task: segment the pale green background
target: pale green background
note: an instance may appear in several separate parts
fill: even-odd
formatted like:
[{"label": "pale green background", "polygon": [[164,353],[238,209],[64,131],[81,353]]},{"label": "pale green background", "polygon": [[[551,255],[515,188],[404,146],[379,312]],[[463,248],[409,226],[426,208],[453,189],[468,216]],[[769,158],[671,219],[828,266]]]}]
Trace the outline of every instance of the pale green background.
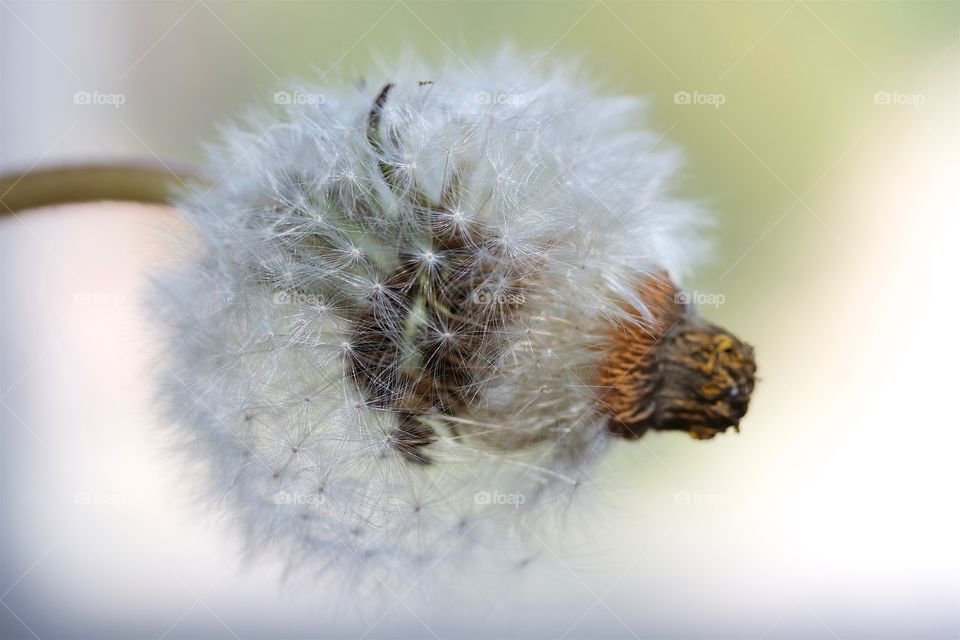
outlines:
[{"label": "pale green background", "polygon": [[[594,537],[545,573],[504,584],[505,602],[396,604],[386,618],[353,616],[339,584],[323,581],[303,599],[278,589],[274,569],[236,570],[234,549],[219,529],[201,527],[167,480],[178,476],[155,458],[145,394],[146,342],[135,303],[146,264],[157,260],[171,219],[94,209],[74,216],[28,215],[0,223],[3,320],[0,629],[6,637],[156,637],[399,636],[670,637],[956,638],[958,634],[957,461],[955,363],[958,116],[960,11],[956,2],[405,2],[0,3],[0,169],[78,159],[130,156],[196,161],[219,121],[286,86],[287,78],[357,74],[409,44],[433,59],[490,49],[503,40],[553,56],[580,55],[613,90],[648,96],[650,126],[687,152],[680,192],[705,203],[717,216],[713,259],[688,285],[696,292],[723,296],[723,304],[702,310],[757,345],[761,380],[742,432],[701,444],[670,433],[619,448],[597,473],[608,506],[573,518],[572,531],[585,521]],[[78,90],[124,94],[122,107],[74,105]],[[723,94],[722,107],[674,104],[676,91]],[[124,498],[121,504],[76,505],[77,491]],[[898,93],[923,104],[876,104],[875,92]],[[77,292],[98,293],[101,304],[76,304]],[[486,617],[460,610],[492,610]]]}]

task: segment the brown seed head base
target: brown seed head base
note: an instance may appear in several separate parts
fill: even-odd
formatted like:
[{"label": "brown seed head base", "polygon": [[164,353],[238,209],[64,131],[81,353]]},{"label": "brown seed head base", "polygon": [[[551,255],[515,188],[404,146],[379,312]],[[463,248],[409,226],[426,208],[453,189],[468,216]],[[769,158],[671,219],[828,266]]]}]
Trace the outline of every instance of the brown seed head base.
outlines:
[{"label": "brown seed head base", "polygon": [[685,431],[697,439],[708,439],[730,427],[738,428],[739,421],[745,415],[754,383],[756,367],[752,348],[727,331],[700,318],[666,276],[647,278],[639,295],[648,307],[646,315],[635,309],[628,309],[637,322],[613,328],[605,360],[598,371],[598,384],[603,391],[600,399],[611,415],[608,428],[611,433],[627,439],[638,438],[650,429]]}]

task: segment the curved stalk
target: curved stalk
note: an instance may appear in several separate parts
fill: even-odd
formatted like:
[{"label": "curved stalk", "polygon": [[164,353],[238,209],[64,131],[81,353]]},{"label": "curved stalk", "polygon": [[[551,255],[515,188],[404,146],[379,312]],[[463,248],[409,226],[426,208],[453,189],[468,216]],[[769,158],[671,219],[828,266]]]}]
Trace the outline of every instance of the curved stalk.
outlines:
[{"label": "curved stalk", "polygon": [[11,214],[28,209],[52,205],[106,200],[151,203],[168,203],[172,194],[188,180],[197,180],[197,172],[182,164],[165,164],[158,161],[136,160],[81,163],[36,168],[0,174],[0,215]]}]

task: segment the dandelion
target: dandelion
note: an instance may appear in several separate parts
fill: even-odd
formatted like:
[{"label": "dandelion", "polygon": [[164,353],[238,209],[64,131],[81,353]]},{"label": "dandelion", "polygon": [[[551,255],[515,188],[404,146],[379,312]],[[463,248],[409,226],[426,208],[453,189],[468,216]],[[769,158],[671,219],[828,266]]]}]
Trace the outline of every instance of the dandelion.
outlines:
[{"label": "dandelion", "polygon": [[739,424],[753,388],[754,365],[751,347],[703,319],[678,294],[677,283],[703,252],[701,211],[668,193],[679,156],[656,145],[657,136],[638,129],[643,103],[631,97],[606,97],[570,63],[539,71],[515,54],[506,53],[472,65],[431,70],[409,61],[380,81],[302,90],[323,100],[287,102],[257,113],[224,134],[224,144],[211,153],[212,174],[222,180],[181,195],[178,204],[198,232],[202,247],[185,265],[157,276],[151,309],[167,332],[159,393],[183,450],[203,468],[213,503],[240,524],[251,547],[280,550],[297,566],[351,570],[378,578],[481,557],[526,563],[543,522],[590,484],[591,469],[613,441],[636,439],[649,430],[680,430],[705,439]]}]

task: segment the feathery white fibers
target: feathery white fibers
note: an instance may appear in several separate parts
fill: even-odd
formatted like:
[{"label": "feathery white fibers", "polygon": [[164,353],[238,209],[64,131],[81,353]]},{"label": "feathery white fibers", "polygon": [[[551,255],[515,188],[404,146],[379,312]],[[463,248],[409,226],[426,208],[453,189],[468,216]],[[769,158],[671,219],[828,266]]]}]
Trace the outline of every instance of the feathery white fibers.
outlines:
[{"label": "feathery white fibers", "polygon": [[[666,193],[678,156],[656,146],[657,136],[639,129],[642,103],[633,97],[604,97],[574,64],[539,62],[508,51],[488,59],[432,70],[407,59],[377,82],[298,88],[289,104],[262,110],[224,133],[224,145],[211,153],[211,175],[221,180],[181,197],[180,206],[199,234],[203,248],[179,270],[158,276],[152,309],[168,332],[161,395],[183,449],[205,470],[213,507],[239,522],[251,548],[272,547],[289,557],[291,566],[352,569],[364,578],[410,575],[478,557],[518,563],[550,534],[555,515],[589,484],[590,469],[609,441],[594,381],[604,334],[613,322],[627,322],[623,302],[642,308],[635,292],[642,276],[664,269],[679,278],[697,252],[697,210]],[[405,393],[415,398],[432,362],[455,361],[462,370],[443,368],[459,400],[418,407],[409,423],[435,431],[437,440],[424,447],[396,447]],[[371,120],[376,99],[387,82],[393,84]],[[441,247],[437,236],[461,240]]]}]

